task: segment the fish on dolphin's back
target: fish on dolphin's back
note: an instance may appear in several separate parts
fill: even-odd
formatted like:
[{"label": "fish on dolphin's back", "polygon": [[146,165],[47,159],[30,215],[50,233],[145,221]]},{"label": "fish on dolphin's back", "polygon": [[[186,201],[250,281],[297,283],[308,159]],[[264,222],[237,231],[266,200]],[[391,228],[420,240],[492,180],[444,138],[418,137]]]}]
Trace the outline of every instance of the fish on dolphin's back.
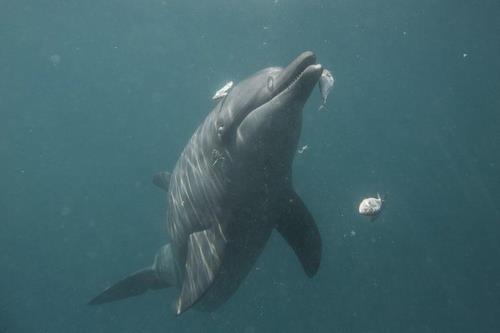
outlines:
[{"label": "fish on dolphin's back", "polygon": [[304,52],[285,68],[275,67],[263,69],[231,88],[197,129],[184,149],[171,174],[164,172],[154,176],[154,183],[167,192],[167,225],[169,242],[160,249],[151,265],[119,281],[91,300],[90,304],[101,304],[141,294],[148,290],[175,286],[180,290],[175,304],[175,313],[180,314],[193,306],[199,310],[212,311],[222,304],[233,294],[250,271],[266,244],[273,230],[277,230],[295,252],[307,276],[314,277],[320,265],[322,248],[320,235],[312,216],[292,185],[292,165],[300,135],[303,108],[323,70],[312,52]]},{"label": "fish on dolphin's back", "polygon": [[216,92],[212,98],[214,100],[218,100],[226,96],[233,86],[234,85],[233,81],[228,81],[223,87],[216,91]]}]

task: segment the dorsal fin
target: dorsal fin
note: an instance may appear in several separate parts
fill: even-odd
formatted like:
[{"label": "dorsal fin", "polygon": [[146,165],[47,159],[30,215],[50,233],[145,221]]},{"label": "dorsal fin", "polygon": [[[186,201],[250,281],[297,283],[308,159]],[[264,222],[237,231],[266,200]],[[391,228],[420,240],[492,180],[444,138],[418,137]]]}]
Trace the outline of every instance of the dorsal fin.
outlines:
[{"label": "dorsal fin", "polygon": [[152,180],[153,184],[166,191],[168,191],[170,180],[170,173],[165,171],[161,172],[159,172],[153,175],[153,179]]}]

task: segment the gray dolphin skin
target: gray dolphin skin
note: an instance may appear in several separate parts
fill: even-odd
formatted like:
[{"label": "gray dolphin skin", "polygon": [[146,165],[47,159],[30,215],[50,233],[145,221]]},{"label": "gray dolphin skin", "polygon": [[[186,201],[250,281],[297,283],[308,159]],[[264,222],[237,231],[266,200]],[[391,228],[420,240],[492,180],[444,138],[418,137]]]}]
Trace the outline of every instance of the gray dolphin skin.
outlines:
[{"label": "gray dolphin skin", "polygon": [[319,268],[322,250],[321,239],[313,218],[292,185],[292,166],[302,126],[302,109],[324,70],[312,52],[303,52],[285,68],[275,67],[263,69],[238,84],[219,102],[190,139],[171,174],[165,172],[154,176],[153,182],[168,192],[167,226],[170,242],[159,250],[152,265],[129,276],[110,287],[90,301],[91,305],[106,303],[141,294],[148,290],[176,286],[180,291],[174,306],[175,314],[179,315],[191,307],[204,311],[212,311],[229,299],[249,273],[266,244],[273,230],[277,230],[296,254],[307,276],[313,277]]}]

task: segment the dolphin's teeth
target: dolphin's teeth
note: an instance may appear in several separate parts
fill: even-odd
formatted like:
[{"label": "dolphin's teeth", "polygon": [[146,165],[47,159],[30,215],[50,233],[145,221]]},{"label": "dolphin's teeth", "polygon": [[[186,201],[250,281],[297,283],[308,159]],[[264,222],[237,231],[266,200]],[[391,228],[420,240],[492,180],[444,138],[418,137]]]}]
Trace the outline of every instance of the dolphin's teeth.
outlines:
[{"label": "dolphin's teeth", "polygon": [[[310,67],[308,66],[302,70],[299,74],[295,76],[291,83],[282,91],[284,91],[290,88],[301,78],[303,74],[307,69],[308,68]],[[311,64],[310,66],[312,66]]]}]

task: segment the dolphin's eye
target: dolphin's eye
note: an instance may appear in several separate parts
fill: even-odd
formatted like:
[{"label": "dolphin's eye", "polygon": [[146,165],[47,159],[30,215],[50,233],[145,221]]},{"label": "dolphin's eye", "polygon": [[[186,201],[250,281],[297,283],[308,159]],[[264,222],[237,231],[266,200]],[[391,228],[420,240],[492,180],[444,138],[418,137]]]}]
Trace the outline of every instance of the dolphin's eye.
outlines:
[{"label": "dolphin's eye", "polygon": [[273,77],[268,77],[267,84],[267,86],[269,90],[273,90],[274,88],[274,81]]}]

